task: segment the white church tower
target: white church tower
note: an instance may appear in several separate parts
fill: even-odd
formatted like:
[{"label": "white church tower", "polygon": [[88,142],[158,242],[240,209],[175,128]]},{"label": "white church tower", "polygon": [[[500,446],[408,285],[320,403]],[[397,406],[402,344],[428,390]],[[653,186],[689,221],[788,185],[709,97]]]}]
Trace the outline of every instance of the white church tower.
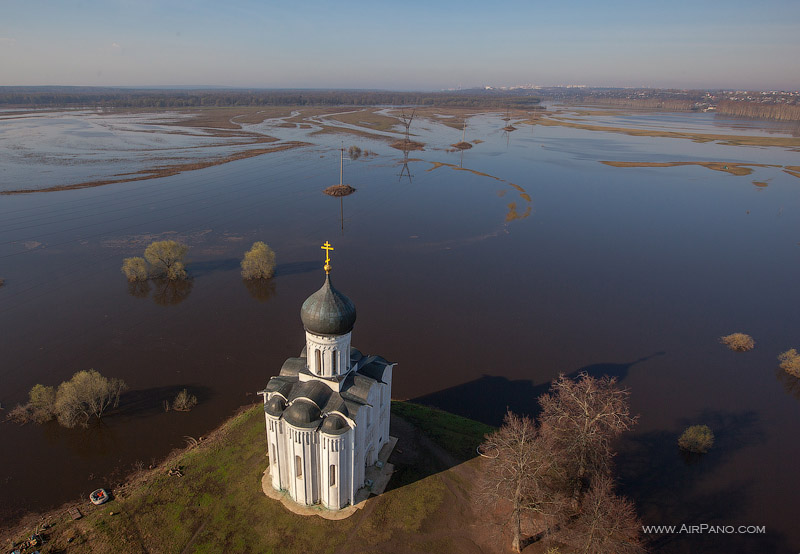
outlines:
[{"label": "white church tower", "polygon": [[357,310],[351,300],[331,285],[329,252],[334,248],[327,242],[321,247],[326,250],[325,279],[324,285],[304,302],[301,309],[301,319],[305,328],[306,342],[300,356],[285,360],[278,376],[272,377],[263,391],[271,481],[274,489],[287,492],[294,501],[307,505],[320,504],[335,511],[355,502],[358,490],[365,485],[365,469],[377,462],[378,453],[389,440],[392,364],[379,356],[364,356],[350,344]]}]

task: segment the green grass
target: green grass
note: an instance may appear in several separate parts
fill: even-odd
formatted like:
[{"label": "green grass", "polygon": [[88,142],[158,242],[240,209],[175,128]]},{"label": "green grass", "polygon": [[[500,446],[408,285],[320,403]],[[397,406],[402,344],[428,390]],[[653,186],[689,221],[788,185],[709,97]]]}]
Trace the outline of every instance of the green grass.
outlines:
[{"label": "green grass", "polygon": [[[401,467],[393,478],[394,488],[371,501],[374,507],[368,517],[355,516],[338,521],[295,515],[284,508],[282,504],[265,496],[261,489],[262,474],[267,466],[263,411],[261,405],[256,405],[231,419],[197,447],[176,454],[158,468],[135,479],[110,502],[94,509],[82,505],[83,518],[74,522],[63,513],[51,514],[49,521],[56,524],[46,531],[49,540],[42,552],[118,552],[122,553],[241,552],[279,552],[284,553],[333,552],[341,546],[353,551],[371,552],[378,543],[407,540],[407,535],[425,534],[427,519],[441,517],[446,490],[441,472],[426,472],[414,467]],[[435,409],[405,402],[393,402],[391,409],[461,461],[474,457],[475,448],[491,427]],[[176,466],[182,467],[183,477],[168,476],[167,470]]]},{"label": "green grass", "polygon": [[392,401],[392,414],[396,414],[411,423],[440,446],[446,450],[460,461],[464,461],[475,457],[477,446],[482,442],[485,434],[495,431],[493,427],[434,408],[408,402]]}]

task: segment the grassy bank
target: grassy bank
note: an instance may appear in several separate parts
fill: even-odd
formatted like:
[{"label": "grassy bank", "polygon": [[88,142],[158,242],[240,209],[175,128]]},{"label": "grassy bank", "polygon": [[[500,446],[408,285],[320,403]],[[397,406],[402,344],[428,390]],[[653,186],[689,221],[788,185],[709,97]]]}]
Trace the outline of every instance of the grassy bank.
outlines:
[{"label": "grassy bank", "polygon": [[[262,405],[251,406],[226,422],[203,442],[173,454],[158,467],[132,476],[123,487],[113,490],[114,500],[95,508],[86,501],[77,504],[84,516],[74,522],[67,513],[68,506],[39,518],[30,518],[29,524],[3,535],[3,546],[31,535],[37,522],[46,523],[44,552],[119,552],[123,553],[242,552],[335,552],[341,548],[349,552],[396,551],[386,545],[398,545],[398,553],[411,543],[418,544],[417,551],[426,551],[426,542],[457,552],[458,536],[442,537],[439,531],[435,541],[425,535],[428,530],[446,528],[454,505],[465,502],[462,493],[468,486],[452,464],[474,458],[474,449],[488,430],[487,426],[434,409],[403,402],[392,403],[401,435],[396,458],[397,472],[386,493],[369,501],[366,507],[347,520],[335,521],[296,515],[284,509],[280,503],[266,497],[261,490],[261,477],[267,465]],[[179,469],[182,476],[170,475],[170,469]]]}]

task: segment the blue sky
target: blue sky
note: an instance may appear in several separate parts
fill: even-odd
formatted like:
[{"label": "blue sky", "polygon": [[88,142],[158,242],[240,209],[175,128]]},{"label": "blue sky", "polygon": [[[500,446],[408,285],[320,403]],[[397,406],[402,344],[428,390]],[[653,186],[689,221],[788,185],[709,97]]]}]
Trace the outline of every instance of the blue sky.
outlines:
[{"label": "blue sky", "polygon": [[555,2],[421,1],[389,2],[304,0],[300,2],[175,0],[169,1],[135,0],[0,0],[0,85],[95,85],[102,86],[207,85],[256,87],[361,88],[431,90],[446,88],[513,84],[675,87],[679,88],[800,89],[800,2],[795,0],[731,1],[569,1]]}]

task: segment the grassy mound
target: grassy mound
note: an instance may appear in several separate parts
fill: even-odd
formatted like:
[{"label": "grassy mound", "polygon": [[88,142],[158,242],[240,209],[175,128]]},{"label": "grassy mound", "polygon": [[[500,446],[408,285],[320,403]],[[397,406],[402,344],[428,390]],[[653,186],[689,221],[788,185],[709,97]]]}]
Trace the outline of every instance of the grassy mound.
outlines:
[{"label": "grassy mound", "polygon": [[[407,545],[432,539],[425,534],[449,526],[442,519],[452,517],[453,500],[445,483],[453,481],[447,466],[418,472],[401,464],[396,467],[406,478],[393,477],[389,491],[373,499],[353,517],[338,521],[297,515],[285,510],[281,503],[265,496],[261,489],[261,477],[267,465],[263,409],[260,403],[244,410],[226,422],[206,439],[174,453],[158,467],[131,476],[125,485],[112,491],[112,501],[94,508],[87,500],[78,504],[84,517],[73,521],[67,513],[68,506],[44,516],[32,516],[28,525],[0,533],[0,540],[18,542],[30,535],[38,523],[45,522],[45,552],[141,553],[148,552],[178,553],[185,552],[333,552],[341,547],[354,552],[384,551],[386,544]],[[393,402],[392,412],[413,426],[412,436],[423,437],[459,461],[474,457],[474,450],[490,427],[442,411],[403,402]],[[421,460],[431,460],[433,456],[413,440],[401,446]]]}]

